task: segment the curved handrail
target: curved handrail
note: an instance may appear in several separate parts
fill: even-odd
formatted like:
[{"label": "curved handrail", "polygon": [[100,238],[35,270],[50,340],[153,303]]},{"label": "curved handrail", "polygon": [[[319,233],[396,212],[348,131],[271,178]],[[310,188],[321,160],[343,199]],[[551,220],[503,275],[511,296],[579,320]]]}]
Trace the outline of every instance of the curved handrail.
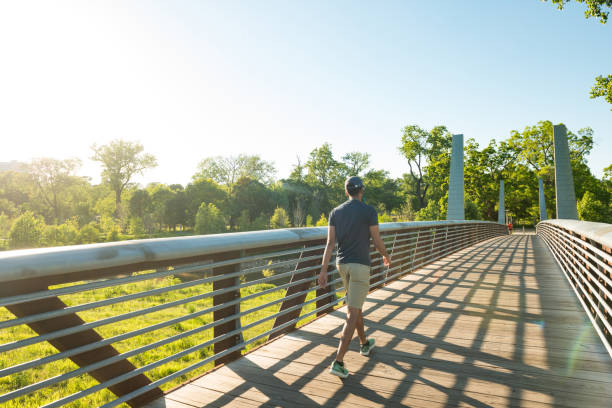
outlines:
[{"label": "curved handrail", "polygon": [[612,224],[563,219],[541,221],[537,226],[537,233],[545,242],[567,279],[601,339],[608,352],[612,357]]},{"label": "curved handrail", "polygon": [[[109,408],[125,402],[132,406],[139,406],[162,395],[161,385],[178,380],[209,363],[217,365],[239,358],[243,349],[293,330],[299,322],[333,311],[342,300],[342,282],[332,265],[327,287],[318,286],[316,273],[321,267],[327,227],[314,227],[160,239],[13,251],[0,254],[0,304],[16,317],[0,322],[0,329],[27,325],[37,334],[0,345],[0,354],[16,356],[25,347],[47,342],[57,349],[58,353],[32,358],[28,355],[16,359],[0,368],[0,376],[20,375],[26,370],[69,359],[80,368],[67,370],[59,375],[16,386],[0,396],[0,404],[35,393],[43,393],[46,388],[89,372],[99,383],[48,403],[45,407],[59,407],[107,388],[118,397],[103,406]],[[371,247],[370,290],[374,290],[389,282],[438,259],[482,241],[507,234],[506,225],[480,221],[433,221],[381,224],[382,237],[392,259],[392,267],[386,267]],[[180,370],[149,378],[151,371],[194,354],[199,358],[185,360]],[[135,366],[130,359],[157,348],[156,355]],[[206,320],[186,330],[174,327],[206,316]],[[82,296],[88,291],[108,290],[108,294],[94,299]],[[79,313],[105,309],[100,315],[91,314],[87,321]],[[131,347],[119,351],[115,344],[129,340]],[[194,343],[182,343],[178,349],[170,344],[187,338]],[[111,328],[118,329],[117,333],[107,337],[100,334]],[[265,323],[271,325],[254,334],[251,330]],[[143,336],[147,339],[144,345],[134,341]],[[162,335],[159,329],[170,330],[170,335]],[[145,322],[132,326],[133,318]],[[173,277],[159,285],[159,278]],[[158,316],[147,322],[147,316]]]},{"label": "curved handrail", "polygon": [[553,219],[544,221],[542,223],[554,225],[571,231],[577,234],[588,238],[608,248],[612,248],[612,224],[584,221],[569,219]]},{"label": "curved handrail", "polygon": [[[307,227],[221,234],[135,240],[117,242],[19,250],[0,252],[0,282],[13,281],[23,279],[46,277],[90,270],[97,270],[147,262],[160,262],[219,253],[261,248],[277,245],[286,245],[325,239],[328,227]],[[390,232],[404,229],[472,223],[492,223],[487,221],[421,221],[419,222],[398,222],[381,224],[381,232]]]}]

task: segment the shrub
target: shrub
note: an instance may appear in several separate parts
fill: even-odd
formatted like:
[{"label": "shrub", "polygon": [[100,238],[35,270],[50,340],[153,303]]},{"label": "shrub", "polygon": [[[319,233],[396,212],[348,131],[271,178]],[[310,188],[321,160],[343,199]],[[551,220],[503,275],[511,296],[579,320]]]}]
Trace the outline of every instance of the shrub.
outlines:
[{"label": "shrub", "polygon": [[119,241],[120,239],[120,227],[118,226],[116,226],[108,232],[106,236],[106,241],[108,242],[112,242]]},{"label": "shrub", "polygon": [[306,218],[306,227],[312,227],[314,225],[313,222],[313,218],[309,213]]},{"label": "shrub", "polygon": [[15,220],[9,232],[9,248],[14,249],[37,247],[41,245],[44,231],[45,225],[41,218],[35,216],[32,212],[27,211]]},{"label": "shrub", "polygon": [[250,230],[265,230],[269,228],[268,220],[267,217],[262,214],[262,215],[259,216],[251,223]]},{"label": "shrub", "polygon": [[609,222],[608,212],[609,210],[607,206],[603,204],[600,200],[597,200],[594,194],[589,191],[586,191],[581,200],[577,204],[578,215],[581,220],[596,222]]},{"label": "shrub", "polygon": [[87,224],[80,229],[79,234],[79,242],[84,244],[98,242],[100,239],[100,231],[97,227],[95,222],[90,222],[92,223]]},{"label": "shrub", "polygon": [[202,203],[199,208],[196,215],[195,230],[197,234],[211,234],[225,232],[226,230],[226,223],[225,219],[218,208],[213,203]]},{"label": "shrub", "polygon": [[8,216],[8,215],[3,212],[1,213],[0,214],[0,238],[4,238],[8,236],[11,226],[11,222]]},{"label": "shrub", "polygon": [[135,217],[130,217],[128,230],[130,234],[137,235],[141,235],[145,233],[145,229],[143,219],[140,217],[133,216]]},{"label": "shrub", "polygon": [[241,231],[247,231],[251,230],[251,222],[248,210],[242,210],[236,222],[238,230]]},{"label": "shrub", "polygon": [[390,214],[389,214],[386,212],[382,212],[379,216],[379,223],[392,222],[394,221]]},{"label": "shrub", "polygon": [[281,207],[277,207],[274,212],[270,220],[270,226],[272,229],[289,228],[289,219],[285,210]]},{"label": "shrub", "polygon": [[328,225],[328,221],[324,213],[322,213],[320,219],[317,221],[316,226],[326,226]]}]

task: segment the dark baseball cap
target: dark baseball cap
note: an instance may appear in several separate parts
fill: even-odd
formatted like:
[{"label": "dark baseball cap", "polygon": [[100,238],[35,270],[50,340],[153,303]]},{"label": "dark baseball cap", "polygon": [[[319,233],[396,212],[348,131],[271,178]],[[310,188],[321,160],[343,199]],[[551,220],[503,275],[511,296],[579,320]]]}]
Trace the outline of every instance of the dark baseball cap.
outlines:
[{"label": "dark baseball cap", "polygon": [[364,187],[363,182],[360,178],[356,176],[352,176],[352,177],[347,178],[345,182],[345,187],[349,192],[352,191],[356,191],[363,188]]}]

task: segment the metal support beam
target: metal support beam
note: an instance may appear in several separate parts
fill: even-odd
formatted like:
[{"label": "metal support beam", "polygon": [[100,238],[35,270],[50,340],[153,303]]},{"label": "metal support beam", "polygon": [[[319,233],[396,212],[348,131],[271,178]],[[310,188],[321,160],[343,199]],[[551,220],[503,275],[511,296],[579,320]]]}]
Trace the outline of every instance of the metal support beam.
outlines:
[{"label": "metal support beam", "polygon": [[540,221],[544,221],[548,219],[545,198],[543,182],[542,178],[538,178],[539,186],[539,203]]},{"label": "metal support beam", "polygon": [[[240,328],[240,318],[237,316],[240,312],[240,303],[237,303],[213,312],[213,318],[215,322],[231,316],[236,316],[236,318],[225,323],[214,327],[214,336],[215,338]],[[233,347],[242,342],[241,334],[238,334],[215,343],[214,344],[214,353],[217,354],[228,349]],[[240,298],[240,290],[237,289],[213,296],[213,306],[222,305],[227,302]],[[213,282],[213,291],[219,290],[240,285],[240,278],[236,276],[225,279],[221,279]],[[213,269],[213,276],[223,275],[239,271],[240,269],[240,264],[231,264],[233,265],[224,266]],[[215,366],[228,363],[240,357],[241,353],[239,349],[215,360]],[[223,261],[242,257],[245,251],[236,251],[220,254],[214,261]]]},{"label": "metal support beam", "polygon": [[556,206],[558,219],[578,219],[573,177],[569,154],[569,149],[567,137],[567,128],[563,125],[556,125],[553,127],[554,149],[555,172]]},{"label": "metal support beam", "polygon": [[504,185],[504,179],[500,180],[499,200],[498,215],[498,223],[503,224],[505,224],[505,201],[504,194],[505,196]]},{"label": "metal support beam", "polygon": [[464,171],[463,148],[463,134],[457,134],[452,136],[452,146],[450,170],[447,215],[447,220],[464,220]]}]

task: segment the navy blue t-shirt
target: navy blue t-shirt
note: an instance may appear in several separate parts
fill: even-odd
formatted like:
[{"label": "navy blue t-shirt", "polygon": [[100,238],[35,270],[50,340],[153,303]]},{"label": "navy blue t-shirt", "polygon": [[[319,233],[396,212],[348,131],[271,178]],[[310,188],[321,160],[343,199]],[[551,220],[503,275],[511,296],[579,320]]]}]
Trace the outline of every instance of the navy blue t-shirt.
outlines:
[{"label": "navy blue t-shirt", "polygon": [[329,225],[335,227],[336,234],[338,245],[338,250],[336,262],[341,264],[352,263],[357,263],[370,266],[370,235],[369,226],[378,225],[378,217],[375,208],[356,199],[350,199],[332,210],[329,217]]}]

